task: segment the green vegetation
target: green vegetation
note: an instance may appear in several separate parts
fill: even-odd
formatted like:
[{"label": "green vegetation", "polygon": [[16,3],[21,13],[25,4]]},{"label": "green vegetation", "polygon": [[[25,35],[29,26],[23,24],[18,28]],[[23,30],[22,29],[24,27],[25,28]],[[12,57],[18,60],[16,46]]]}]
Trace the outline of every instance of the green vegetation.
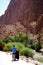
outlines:
[{"label": "green vegetation", "polygon": [[5,45],[4,42],[0,39],[0,49],[2,52]]},{"label": "green vegetation", "polygon": [[4,51],[11,51],[13,46],[13,45],[17,46],[19,50],[25,47],[24,45],[19,42],[10,42],[7,44],[5,44]]},{"label": "green vegetation", "polygon": [[15,43],[16,42],[20,42],[26,45],[27,42],[28,44],[28,36],[21,34],[17,35],[15,35],[14,38]]},{"label": "green vegetation", "polygon": [[5,51],[12,51],[13,44],[14,46],[15,44],[18,48],[21,55],[24,55],[28,57],[28,56],[33,57],[34,53],[32,49],[37,50],[35,51],[39,51],[42,47],[41,46],[40,38],[41,38],[39,34],[38,39],[39,40],[35,41],[34,40],[29,38],[27,35],[22,34],[18,34],[12,37],[10,36],[6,36],[3,40],[0,40],[0,46],[4,45],[6,46],[2,49]]},{"label": "green vegetation", "polygon": [[15,43],[11,43],[5,44],[4,52],[5,51],[12,51],[12,49],[13,45],[17,46],[18,50],[19,48],[20,55],[23,55],[33,57],[34,53],[32,49],[28,48],[25,47],[25,45],[19,42],[13,42]]},{"label": "green vegetation", "polygon": [[40,43],[34,41],[32,45],[31,44],[31,48],[37,51],[38,51],[42,48],[41,45],[42,44],[38,44]]},{"label": "green vegetation", "polygon": [[0,46],[4,45],[4,43],[0,38]]},{"label": "green vegetation", "polygon": [[28,57],[33,57],[34,53],[32,49],[28,48],[24,47],[26,48],[22,48],[20,51],[20,54],[25,56]]},{"label": "green vegetation", "polygon": [[43,58],[39,57],[37,58],[36,59],[36,60],[43,63]]},{"label": "green vegetation", "polygon": [[13,38],[10,36],[6,36],[3,40],[4,43],[13,42]]},{"label": "green vegetation", "polygon": [[[25,47],[31,48],[34,49],[34,50],[39,51],[43,47],[41,46],[40,37],[41,37],[40,35],[38,36],[38,42],[35,42],[34,40],[29,38],[27,35],[24,35],[24,34],[17,34],[17,35],[15,35],[14,37],[11,37],[11,36],[7,36],[3,39],[3,41],[5,44],[8,44],[9,42],[13,42],[14,43],[14,42],[19,42],[25,45]],[[1,46],[1,43],[0,43]],[[1,41],[0,42],[1,42]],[[9,45],[10,45],[10,44]]]}]

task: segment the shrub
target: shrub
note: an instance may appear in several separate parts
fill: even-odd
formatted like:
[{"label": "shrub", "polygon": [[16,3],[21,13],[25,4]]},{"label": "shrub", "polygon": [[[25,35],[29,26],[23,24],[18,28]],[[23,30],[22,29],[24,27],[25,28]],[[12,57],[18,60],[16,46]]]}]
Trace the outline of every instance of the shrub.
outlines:
[{"label": "shrub", "polygon": [[25,35],[21,37],[22,42],[27,48],[28,44],[28,37],[29,36]]},{"label": "shrub", "polygon": [[14,38],[14,42],[19,42],[20,40],[19,36],[16,36],[15,34]]},{"label": "shrub", "polygon": [[13,45],[17,46],[21,55],[25,55],[26,57],[30,56],[28,57],[33,57],[34,53],[32,49],[25,47],[22,43],[18,42],[11,43],[11,42],[7,44],[5,44],[4,52],[5,51],[12,51]]},{"label": "shrub", "polygon": [[17,45],[19,49],[21,49],[25,47],[22,43],[15,43],[15,45]]},{"label": "shrub", "polygon": [[32,47],[33,43],[33,39],[28,38],[28,40],[27,47],[33,48]]},{"label": "shrub", "polygon": [[14,44],[8,43],[9,44],[5,44],[4,51],[11,51]]},{"label": "shrub", "polygon": [[33,57],[34,53],[32,49],[28,48],[24,47],[26,48],[21,49],[20,52],[21,55],[25,55],[26,57],[30,56],[28,57]]},{"label": "shrub", "polygon": [[19,34],[14,36],[14,41],[17,42],[24,42],[26,40],[27,41],[28,40],[28,36],[27,35]]},{"label": "shrub", "polygon": [[4,46],[4,42],[0,39],[0,50],[3,50]]},{"label": "shrub", "polygon": [[28,36],[23,34],[18,34],[19,35],[15,35],[13,38],[10,36],[6,36],[3,41],[5,42],[3,43],[14,42],[19,42],[23,43],[26,47],[30,47],[31,48],[33,41],[32,39],[28,38]]},{"label": "shrub", "polygon": [[36,61],[43,62],[43,58],[39,57],[35,59],[38,60]]},{"label": "shrub", "polygon": [[35,50],[38,51],[41,49],[41,45],[37,43],[35,47]]},{"label": "shrub", "polygon": [[3,41],[6,43],[11,42],[13,42],[13,40],[11,36],[6,36]]},{"label": "shrub", "polygon": [[5,44],[4,52],[5,51],[11,51],[13,47],[13,45],[17,46],[19,50],[25,47],[24,45],[18,42],[13,42],[15,43],[9,42],[11,43]]},{"label": "shrub", "polygon": [[[26,47],[31,48],[37,51],[39,51],[41,48],[41,43],[38,39],[38,42],[33,41],[33,39],[30,39],[27,35],[20,34],[16,35],[12,38],[11,36],[6,36],[4,40],[3,39],[4,43],[15,42],[17,42],[15,43],[13,43],[20,48],[23,46],[21,45],[20,43],[24,44],[25,46]],[[8,47],[10,45],[9,43]],[[18,43],[20,44],[16,44],[17,43]],[[40,37],[39,36],[39,38],[40,38]],[[0,43],[0,45],[1,45],[1,44]],[[12,43],[12,45],[13,45],[13,44]]]},{"label": "shrub", "polygon": [[3,42],[0,38],[0,46],[2,46]]},{"label": "shrub", "polygon": [[12,49],[12,47],[7,45],[6,45],[4,49],[4,51],[11,51]]},{"label": "shrub", "polygon": [[19,34],[14,36],[14,41],[17,42],[21,42],[22,43],[27,47],[31,46],[31,45],[33,42],[33,40],[29,38],[28,37],[27,35]]},{"label": "shrub", "polygon": [[37,51],[38,51],[42,48],[40,44],[37,42],[35,42],[33,43],[31,48]]}]

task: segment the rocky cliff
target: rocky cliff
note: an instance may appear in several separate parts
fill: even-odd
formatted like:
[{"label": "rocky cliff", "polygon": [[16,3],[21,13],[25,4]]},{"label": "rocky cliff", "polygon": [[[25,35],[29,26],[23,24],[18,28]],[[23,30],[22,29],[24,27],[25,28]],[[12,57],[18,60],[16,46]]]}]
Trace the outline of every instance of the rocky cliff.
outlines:
[{"label": "rocky cliff", "polygon": [[27,34],[26,33],[26,28],[24,28],[24,26],[19,23],[17,23],[10,25],[11,24],[7,25],[1,25],[0,23],[0,38],[2,39],[8,35],[13,36],[19,33]]},{"label": "rocky cliff", "polygon": [[[32,34],[34,30],[32,30],[32,25],[30,25],[32,22],[36,22],[37,25],[35,25],[36,27],[35,27],[35,30],[38,30],[39,33],[39,30],[41,30],[43,26],[43,20],[40,20],[39,17],[41,17],[42,14],[43,14],[43,0],[11,0],[10,3],[8,6],[7,10],[5,11],[5,14],[0,17],[0,24],[4,24],[7,25],[8,24],[9,25],[9,24],[15,24],[15,22],[20,22],[24,26],[24,28],[27,28],[27,30],[30,30],[31,31],[32,30]],[[39,24],[41,22],[42,25]],[[37,28],[39,28],[39,30]],[[39,19],[39,20],[38,19]]]}]

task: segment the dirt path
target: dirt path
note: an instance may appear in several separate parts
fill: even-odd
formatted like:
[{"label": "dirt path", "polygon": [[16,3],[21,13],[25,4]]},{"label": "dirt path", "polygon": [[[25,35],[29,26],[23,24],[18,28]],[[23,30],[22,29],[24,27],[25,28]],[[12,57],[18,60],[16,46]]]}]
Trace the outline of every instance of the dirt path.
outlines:
[{"label": "dirt path", "polygon": [[0,51],[0,65],[36,65],[29,62],[28,63],[20,59],[18,60],[20,61],[12,61],[12,56],[11,55],[4,52]]}]

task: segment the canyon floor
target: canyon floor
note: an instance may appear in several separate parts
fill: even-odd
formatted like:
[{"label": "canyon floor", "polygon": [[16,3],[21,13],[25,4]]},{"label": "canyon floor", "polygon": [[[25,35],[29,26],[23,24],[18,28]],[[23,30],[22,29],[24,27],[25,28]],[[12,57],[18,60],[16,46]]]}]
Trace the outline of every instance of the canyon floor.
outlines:
[{"label": "canyon floor", "polygon": [[4,52],[0,51],[0,65],[36,65],[34,64],[29,62],[27,63],[26,61],[19,59],[19,61],[12,61],[12,55],[8,54]]},{"label": "canyon floor", "polygon": [[[28,58],[26,61],[26,57],[20,56],[19,61],[12,61],[13,59],[12,58],[12,54],[7,52],[4,52],[0,51],[0,65],[18,65],[16,64],[21,65],[43,65],[43,63],[37,62],[39,61],[33,60],[32,58]],[[36,53],[34,57],[40,56],[41,58],[41,55],[37,53]],[[42,57],[43,57],[43,56],[42,55]],[[28,61],[27,62],[27,60],[28,60]]]}]

